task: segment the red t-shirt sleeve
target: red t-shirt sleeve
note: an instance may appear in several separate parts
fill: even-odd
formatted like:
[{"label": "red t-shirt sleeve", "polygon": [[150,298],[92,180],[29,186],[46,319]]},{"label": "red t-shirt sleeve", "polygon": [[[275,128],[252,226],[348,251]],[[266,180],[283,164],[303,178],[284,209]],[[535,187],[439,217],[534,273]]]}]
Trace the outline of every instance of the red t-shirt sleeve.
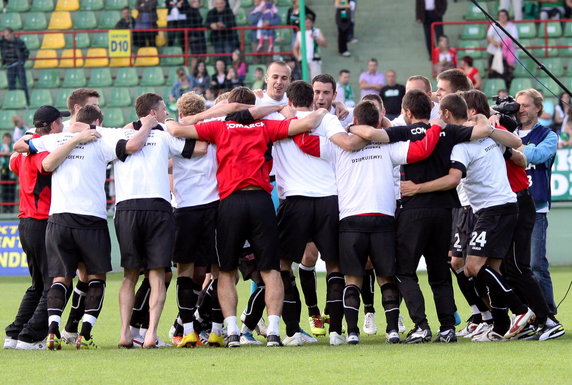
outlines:
[{"label": "red t-shirt sleeve", "polygon": [[196,130],[200,140],[215,143],[221,129],[223,129],[225,124],[223,121],[210,121],[212,122],[201,123],[194,126]]},{"label": "red t-shirt sleeve", "polygon": [[288,138],[288,130],[291,120],[296,118],[284,120],[279,121],[277,120],[262,120],[265,125],[265,131],[272,142],[277,141],[283,139]]},{"label": "red t-shirt sleeve", "polygon": [[49,175],[52,173],[50,172],[45,171],[42,165],[42,161],[50,154],[48,151],[43,151],[45,152],[41,152],[34,155],[32,155],[32,164],[34,168],[38,170],[41,174],[45,175]]}]

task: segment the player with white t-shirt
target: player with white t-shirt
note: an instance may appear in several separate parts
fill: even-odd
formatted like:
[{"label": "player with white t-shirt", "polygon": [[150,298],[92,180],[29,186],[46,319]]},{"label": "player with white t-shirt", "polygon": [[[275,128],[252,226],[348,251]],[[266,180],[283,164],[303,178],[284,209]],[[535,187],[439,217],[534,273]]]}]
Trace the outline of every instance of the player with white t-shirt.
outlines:
[{"label": "player with white t-shirt", "polygon": [[100,95],[99,92],[93,89],[83,88],[79,88],[72,91],[72,93],[68,96],[67,101],[67,107],[70,113],[70,119],[63,122],[64,126],[64,132],[68,132],[70,128],[76,121],[77,114],[80,109],[86,105],[92,105],[99,106],[99,99]]}]

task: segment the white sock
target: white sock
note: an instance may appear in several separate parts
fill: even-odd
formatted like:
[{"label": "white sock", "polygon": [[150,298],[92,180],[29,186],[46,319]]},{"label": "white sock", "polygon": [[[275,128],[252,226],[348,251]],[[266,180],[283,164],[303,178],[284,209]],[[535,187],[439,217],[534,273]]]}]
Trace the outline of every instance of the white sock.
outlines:
[{"label": "white sock", "polygon": [[52,316],[49,316],[48,324],[49,326],[52,322],[56,322],[58,326],[58,328],[61,322],[61,316],[54,315],[50,315]]},{"label": "white sock", "polygon": [[211,331],[213,333],[217,334],[218,336],[222,335],[223,324],[222,323],[218,323],[212,322]]},{"label": "white sock", "polygon": [[147,329],[145,328],[140,328],[139,331],[140,337],[144,339],[146,335],[147,331]]},{"label": "white sock", "polygon": [[82,322],[87,322],[91,324],[93,328],[97,320],[97,318],[93,316],[88,314],[84,314],[82,320]]},{"label": "white sock", "polygon": [[491,320],[492,318],[492,313],[491,315],[490,311],[483,311],[485,312],[481,312],[482,317],[483,321]]},{"label": "white sock", "polygon": [[203,319],[200,317],[199,310],[197,309],[194,314],[194,317],[196,321],[200,323],[203,322]]},{"label": "white sock", "polygon": [[475,305],[471,305],[470,308],[471,306],[472,314],[474,315],[479,314],[481,313],[477,306]]},{"label": "white sock", "polygon": [[274,335],[278,336],[280,335],[279,328],[280,316],[276,315],[268,315],[268,321],[267,334],[270,335]]},{"label": "white sock", "polygon": [[230,335],[239,335],[240,331],[237,324],[236,320],[236,316],[229,316],[224,319],[225,324],[226,322],[227,328],[227,334]]},{"label": "white sock", "polygon": [[184,323],[183,325],[184,331],[184,335],[188,335],[192,333],[194,333],[194,329],[193,322],[188,322],[190,323]]},{"label": "white sock", "polygon": [[556,326],[556,322],[554,322],[551,318],[547,318],[546,323],[545,321],[546,326],[551,327],[552,327]]},{"label": "white sock", "polygon": [[132,337],[132,338],[136,338],[140,336],[140,332],[138,331],[141,329],[131,326],[130,325],[130,330]]},{"label": "white sock", "polygon": [[299,269],[301,269],[307,271],[313,271],[315,270],[315,266],[308,266],[301,264],[299,264]]},{"label": "white sock", "polygon": [[248,328],[244,323],[241,328],[241,334],[250,333],[252,333],[252,330]]}]

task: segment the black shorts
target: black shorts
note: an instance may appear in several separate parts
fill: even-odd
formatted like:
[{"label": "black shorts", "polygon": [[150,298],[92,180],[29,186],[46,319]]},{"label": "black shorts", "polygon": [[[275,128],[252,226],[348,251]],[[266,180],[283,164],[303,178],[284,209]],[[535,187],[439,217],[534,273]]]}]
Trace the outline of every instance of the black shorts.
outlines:
[{"label": "black shorts", "polygon": [[79,263],[83,261],[88,275],[103,274],[112,270],[111,259],[111,244],[108,226],[96,228],[77,228],[64,226],[58,223],[48,222],[46,233],[46,249],[48,257],[48,272],[50,277],[55,277],[74,278]]},{"label": "black shorts", "polygon": [[126,270],[141,269],[146,270],[150,269],[167,268],[171,266],[171,260],[174,242],[175,227],[172,213],[167,211],[129,210],[116,210],[114,221],[121,255],[121,266]]},{"label": "black shorts", "polygon": [[464,258],[466,257],[467,246],[470,234],[473,230],[475,219],[471,206],[466,206],[459,208],[452,208],[452,230],[450,248],[450,252],[453,257]]},{"label": "black shorts", "polygon": [[339,220],[338,197],[334,196],[316,198],[299,196],[289,196],[278,207],[279,253],[280,258],[298,263],[302,260],[306,244],[311,240],[315,243],[322,259],[327,262],[334,262],[339,260],[338,238],[338,226]]},{"label": "black shorts", "polygon": [[175,242],[173,256],[173,262],[185,264],[193,263],[197,266],[207,266],[217,263],[216,254],[215,237],[215,233],[219,201],[207,204],[193,207],[188,207],[176,209],[174,214],[175,228]]},{"label": "black shorts", "polygon": [[261,271],[274,270],[279,270],[279,260],[277,252],[278,232],[276,217],[274,207],[270,195],[262,190],[242,190],[234,192],[226,198],[220,201],[218,213],[216,234],[217,258],[220,271],[233,271],[237,269],[240,258],[243,254],[243,247],[246,240],[250,243],[254,252],[257,269]]},{"label": "black shorts", "polygon": [[484,257],[501,259],[506,256],[511,245],[514,231],[517,222],[518,212],[518,206],[516,202],[507,204],[489,207],[481,210],[475,214],[475,225],[470,237],[467,249],[467,255],[471,255]]},{"label": "black shorts", "polygon": [[344,275],[365,276],[365,266],[369,256],[374,267],[376,275],[382,277],[387,277],[395,275],[395,239],[396,223],[394,217],[388,216],[351,216],[341,220],[339,224],[339,229],[340,270]]}]

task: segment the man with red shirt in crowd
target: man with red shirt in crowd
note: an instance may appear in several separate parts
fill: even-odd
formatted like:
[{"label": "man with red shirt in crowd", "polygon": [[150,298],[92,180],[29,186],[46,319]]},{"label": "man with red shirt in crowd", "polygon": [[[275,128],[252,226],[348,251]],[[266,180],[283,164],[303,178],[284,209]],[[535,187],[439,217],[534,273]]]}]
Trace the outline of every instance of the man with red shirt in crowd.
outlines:
[{"label": "man with red shirt in crowd", "polygon": [[[272,188],[269,176],[272,165],[271,148],[272,142],[310,130],[319,124],[327,111],[322,108],[303,119],[278,121],[261,120],[255,121],[251,116],[250,124],[238,123],[228,118],[224,121],[213,121],[196,125],[184,126],[171,121],[167,122],[168,129],[175,136],[199,139],[216,144],[218,165],[217,176],[220,201],[217,223],[217,256],[220,271],[218,285],[219,300],[228,330],[228,347],[240,347],[240,331],[236,322],[237,295],[235,286],[238,262],[245,240],[249,241],[257,258],[256,262],[266,286],[265,299],[268,311],[268,327],[267,346],[281,346],[278,324],[281,312],[284,291],[279,270],[279,259],[277,254],[278,234],[276,217],[270,195]],[[243,86],[231,91],[229,102],[240,102],[246,104],[254,104],[256,99],[253,92]]]}]

